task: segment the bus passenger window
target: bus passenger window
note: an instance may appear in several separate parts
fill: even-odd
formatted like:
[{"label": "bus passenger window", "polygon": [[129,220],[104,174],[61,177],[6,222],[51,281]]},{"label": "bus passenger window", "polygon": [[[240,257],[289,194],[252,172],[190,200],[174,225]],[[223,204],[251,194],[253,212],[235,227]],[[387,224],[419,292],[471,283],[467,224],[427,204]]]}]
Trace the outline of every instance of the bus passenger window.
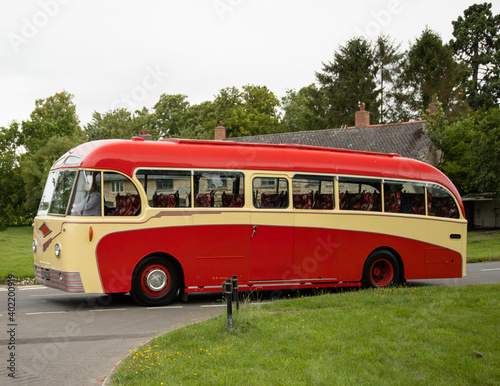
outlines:
[{"label": "bus passenger window", "polygon": [[141,208],[141,200],[136,188],[132,182],[126,177],[118,173],[112,172],[103,172],[103,183],[102,190],[104,197],[104,211],[106,216],[136,216],[140,214]]},{"label": "bus passenger window", "polygon": [[294,209],[315,209],[319,210],[323,209],[330,210],[334,208],[334,183],[332,177],[323,176],[301,175],[295,175],[292,182],[293,190],[293,205]]},{"label": "bus passenger window", "polygon": [[253,179],[253,199],[254,207],[259,208],[288,208],[289,203],[288,196],[288,181],[284,178],[257,177]]},{"label": "bus passenger window", "polygon": [[443,188],[437,185],[432,185],[428,187],[428,201],[429,215],[433,216],[451,218],[459,218],[459,212],[455,201],[449,192]]},{"label": "bus passenger window", "polygon": [[212,171],[194,171],[194,207],[244,207],[244,174],[240,172]]},{"label": "bus passenger window", "polygon": [[425,215],[425,187],[422,183],[403,181],[388,181],[384,183],[384,208],[386,212],[390,212],[412,214]]},{"label": "bus passenger window", "polygon": [[382,211],[381,186],[381,180],[352,177],[339,177],[339,201],[341,210],[375,211]]},{"label": "bus passenger window", "polygon": [[163,208],[182,207],[190,207],[191,177],[190,171],[177,170],[150,170],[144,169],[138,171],[136,175],[145,190],[149,206],[157,208],[159,207]]}]

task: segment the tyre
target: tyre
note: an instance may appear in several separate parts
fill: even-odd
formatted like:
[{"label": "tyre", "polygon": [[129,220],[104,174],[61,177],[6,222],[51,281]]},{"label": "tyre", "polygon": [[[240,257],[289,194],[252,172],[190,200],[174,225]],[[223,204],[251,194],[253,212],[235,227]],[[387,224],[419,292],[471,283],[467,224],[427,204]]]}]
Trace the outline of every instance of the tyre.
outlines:
[{"label": "tyre", "polygon": [[155,255],[145,259],[139,263],[134,271],[132,279],[132,287],[130,293],[132,297],[138,304],[146,306],[156,306],[165,305],[169,303],[174,299],[178,292],[180,282],[179,273],[175,265],[168,260]]},{"label": "tyre", "polygon": [[398,262],[395,256],[392,252],[386,250],[374,251],[371,255],[370,255],[365,263],[363,273],[363,283],[366,287],[381,288],[396,284],[398,284],[400,276],[400,271]]}]

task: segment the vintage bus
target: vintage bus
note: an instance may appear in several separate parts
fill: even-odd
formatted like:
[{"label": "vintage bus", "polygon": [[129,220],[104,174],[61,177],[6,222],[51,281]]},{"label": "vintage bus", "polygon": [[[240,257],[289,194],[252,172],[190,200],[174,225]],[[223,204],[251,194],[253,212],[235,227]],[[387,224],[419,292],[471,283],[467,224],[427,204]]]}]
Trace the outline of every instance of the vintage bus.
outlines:
[{"label": "vintage bus", "polygon": [[383,287],[409,279],[460,278],[464,276],[466,263],[466,223],[463,204],[456,188],[445,175],[430,165],[397,155],[295,145],[272,145],[173,139],[150,141],[135,137],[130,140],[102,140],[81,144],[62,156],[51,168],[34,224],[33,250],[36,279],[40,284],[70,292],[101,293],[128,293],[141,305],[163,305],[189,293],[221,291],[224,279],[237,275],[240,290],[253,290],[367,286]]}]

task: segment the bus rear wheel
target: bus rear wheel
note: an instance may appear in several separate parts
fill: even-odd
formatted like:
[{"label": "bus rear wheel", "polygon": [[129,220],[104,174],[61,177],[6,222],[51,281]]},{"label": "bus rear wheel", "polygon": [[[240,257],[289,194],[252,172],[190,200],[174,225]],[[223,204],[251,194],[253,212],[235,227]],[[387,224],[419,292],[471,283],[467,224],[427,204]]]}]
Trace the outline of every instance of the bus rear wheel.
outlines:
[{"label": "bus rear wheel", "polygon": [[400,275],[399,272],[399,265],[396,258],[392,252],[385,250],[376,251],[370,255],[365,263],[363,274],[363,283],[366,287],[381,288],[396,284],[398,284]]},{"label": "bus rear wheel", "polygon": [[174,299],[178,292],[180,280],[178,271],[175,265],[170,261],[157,256],[152,256],[140,262],[134,271],[132,279],[132,286],[130,294],[135,301],[140,304],[146,306],[159,306],[168,304]]}]

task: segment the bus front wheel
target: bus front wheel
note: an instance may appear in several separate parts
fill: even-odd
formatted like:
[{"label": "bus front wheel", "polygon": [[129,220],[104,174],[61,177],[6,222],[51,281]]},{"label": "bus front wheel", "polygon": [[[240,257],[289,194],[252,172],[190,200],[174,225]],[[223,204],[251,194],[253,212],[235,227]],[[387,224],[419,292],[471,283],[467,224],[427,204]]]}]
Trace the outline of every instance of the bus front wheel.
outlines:
[{"label": "bus front wheel", "polygon": [[180,282],[177,268],[172,262],[163,258],[156,256],[152,256],[140,262],[134,271],[132,279],[132,287],[130,293],[133,299],[139,304],[147,306],[156,306],[165,305],[171,302],[177,294]]},{"label": "bus front wheel", "polygon": [[363,273],[363,284],[367,287],[377,288],[378,287],[386,287],[394,284],[398,284],[400,275],[399,272],[399,265],[396,258],[392,252],[385,250],[379,250],[381,251],[376,251],[370,255],[365,263]]}]

